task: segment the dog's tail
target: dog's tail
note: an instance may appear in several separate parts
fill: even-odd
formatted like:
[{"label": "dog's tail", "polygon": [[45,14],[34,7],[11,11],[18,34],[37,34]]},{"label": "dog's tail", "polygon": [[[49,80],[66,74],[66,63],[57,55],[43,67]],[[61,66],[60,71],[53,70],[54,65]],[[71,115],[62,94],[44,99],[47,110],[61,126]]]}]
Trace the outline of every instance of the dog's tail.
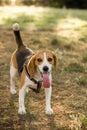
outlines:
[{"label": "dog's tail", "polygon": [[13,29],[16,41],[18,48],[21,48],[19,47],[24,46],[23,42],[21,38],[20,32],[20,28],[18,23],[14,23],[13,25]]}]

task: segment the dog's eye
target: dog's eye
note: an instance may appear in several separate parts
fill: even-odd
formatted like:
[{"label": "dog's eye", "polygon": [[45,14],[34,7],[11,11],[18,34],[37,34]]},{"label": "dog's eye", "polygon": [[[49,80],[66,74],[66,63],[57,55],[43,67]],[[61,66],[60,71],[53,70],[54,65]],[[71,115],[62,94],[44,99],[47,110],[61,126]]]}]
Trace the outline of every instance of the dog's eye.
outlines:
[{"label": "dog's eye", "polygon": [[48,58],[48,61],[51,62],[52,60],[52,58]]},{"label": "dog's eye", "polygon": [[40,58],[37,59],[38,62],[42,62],[42,59]]}]

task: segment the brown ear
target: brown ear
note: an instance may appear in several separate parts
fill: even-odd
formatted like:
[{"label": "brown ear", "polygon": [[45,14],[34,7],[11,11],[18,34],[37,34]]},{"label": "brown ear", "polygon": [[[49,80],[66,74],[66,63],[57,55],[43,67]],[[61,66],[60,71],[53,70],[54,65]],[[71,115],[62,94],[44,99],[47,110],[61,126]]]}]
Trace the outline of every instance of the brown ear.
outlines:
[{"label": "brown ear", "polygon": [[35,61],[35,56],[32,56],[29,61],[28,64],[28,69],[30,76],[30,78],[33,78],[36,70]]},{"label": "brown ear", "polygon": [[55,54],[53,52],[54,64],[55,68],[57,63],[57,58]]}]

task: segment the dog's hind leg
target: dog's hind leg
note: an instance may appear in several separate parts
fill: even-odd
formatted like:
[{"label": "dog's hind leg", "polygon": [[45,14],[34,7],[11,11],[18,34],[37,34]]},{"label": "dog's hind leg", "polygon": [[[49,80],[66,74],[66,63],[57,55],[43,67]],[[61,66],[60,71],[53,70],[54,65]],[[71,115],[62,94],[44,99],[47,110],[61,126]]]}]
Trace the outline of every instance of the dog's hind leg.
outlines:
[{"label": "dog's hind leg", "polygon": [[10,66],[10,90],[11,94],[15,94],[16,93],[15,86],[15,80],[14,82],[15,78],[16,75],[17,71],[17,70],[14,66]]}]

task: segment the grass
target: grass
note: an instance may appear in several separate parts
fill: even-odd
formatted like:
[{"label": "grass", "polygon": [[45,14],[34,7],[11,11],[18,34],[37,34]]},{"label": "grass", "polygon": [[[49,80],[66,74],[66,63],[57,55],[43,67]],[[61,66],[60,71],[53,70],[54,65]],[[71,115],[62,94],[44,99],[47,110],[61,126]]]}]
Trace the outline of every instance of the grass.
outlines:
[{"label": "grass", "polygon": [[87,63],[87,53],[83,53],[82,57],[82,61],[83,63]]},{"label": "grass", "polygon": [[[26,7],[22,7],[22,9],[21,11],[21,7],[16,7],[15,6],[13,11],[12,8],[14,7],[9,8],[10,7],[6,7],[1,8],[0,9],[1,10],[0,13],[0,22],[3,27],[4,25],[2,24],[5,24],[6,27],[11,27],[12,22],[18,21],[20,24],[20,25],[25,27],[26,26],[30,25],[30,24],[34,25],[37,29],[62,29],[62,28],[66,29],[70,29],[72,30],[77,29],[81,30],[84,26],[85,29],[87,25],[86,21],[86,17],[87,17],[86,11],[74,10],[76,11],[72,10],[62,9],[48,8],[38,7],[38,10],[37,7],[31,6],[30,8]],[[8,9],[9,13],[7,15],[7,11]],[[4,12],[3,9],[3,8],[4,8]]]},{"label": "grass", "polygon": [[[3,130],[7,129],[11,129],[18,130],[16,129],[45,130],[79,130],[86,129],[87,107],[87,80],[86,82],[87,76],[87,43],[86,45],[87,39],[87,11],[83,10],[59,9],[43,7],[33,7],[35,6],[28,7],[22,6],[24,7],[10,7],[6,6],[4,7],[0,7],[0,80],[0,122],[0,128]],[[50,116],[45,115],[45,102],[45,98],[43,88],[38,95],[31,91],[26,96],[25,102],[27,110],[27,114],[22,116],[17,114],[18,106],[18,91],[19,91],[18,87],[20,84],[18,76],[16,78],[16,83],[17,95],[10,95],[9,88],[9,72],[10,58],[13,51],[15,50],[16,46],[12,30],[12,24],[17,21],[21,27],[21,32],[22,38],[25,44],[33,50],[36,51],[43,48],[47,48],[55,52],[57,56],[57,66],[53,70],[53,79],[52,86],[53,84],[52,102],[52,106],[54,110],[54,115]]]},{"label": "grass", "polygon": [[76,79],[78,85],[86,85],[87,83],[87,77],[85,78],[86,77],[81,77]]},{"label": "grass", "polygon": [[86,130],[87,126],[87,118],[84,118],[83,122],[82,123],[82,128],[85,130]]},{"label": "grass", "polygon": [[65,67],[65,71],[72,72],[81,72],[81,73],[85,71],[84,68],[84,67],[77,63],[71,63],[67,66],[69,67]]}]

